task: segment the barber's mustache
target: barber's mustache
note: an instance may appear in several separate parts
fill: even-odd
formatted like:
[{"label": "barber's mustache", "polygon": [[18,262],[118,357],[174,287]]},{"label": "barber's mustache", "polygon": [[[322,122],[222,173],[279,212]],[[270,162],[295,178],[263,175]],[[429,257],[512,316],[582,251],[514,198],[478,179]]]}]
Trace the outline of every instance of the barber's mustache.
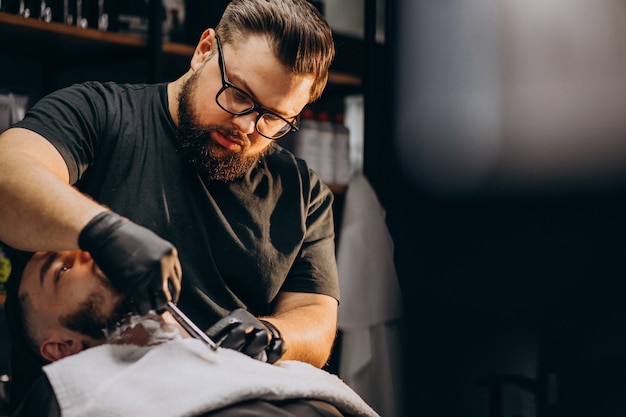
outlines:
[{"label": "barber's mustache", "polygon": [[237,140],[241,143],[243,147],[248,147],[250,143],[247,135],[235,129],[218,126],[215,127],[207,128],[207,132],[216,132],[226,137],[233,138]]}]

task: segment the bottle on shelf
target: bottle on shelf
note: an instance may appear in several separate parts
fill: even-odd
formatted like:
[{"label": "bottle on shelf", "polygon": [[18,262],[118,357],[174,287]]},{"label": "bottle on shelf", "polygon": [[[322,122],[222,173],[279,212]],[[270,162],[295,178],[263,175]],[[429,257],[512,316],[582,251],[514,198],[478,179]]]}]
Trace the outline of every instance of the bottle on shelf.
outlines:
[{"label": "bottle on shelf", "polygon": [[334,167],[334,178],[333,183],[341,185],[345,185],[349,182],[352,172],[350,161],[350,133],[349,129],[345,124],[343,113],[337,113],[334,117],[334,139],[333,143]]},{"label": "bottle on shelf", "polygon": [[334,183],[334,175],[335,159],[333,150],[334,144],[335,130],[328,111],[322,110],[317,112],[316,117],[318,124],[318,133],[316,141],[319,148],[319,159],[317,171],[324,183]]},{"label": "bottle on shelf", "polygon": [[305,108],[300,115],[300,123],[299,130],[293,135],[293,153],[298,157],[306,161],[309,167],[317,171],[319,170],[321,156],[320,149],[317,139],[319,126],[315,113],[311,108]]},{"label": "bottle on shelf", "polygon": [[338,113],[331,116],[328,110],[314,111],[307,107],[301,114],[299,131],[285,141],[282,145],[293,152],[296,156],[305,160],[309,166],[319,174],[322,181],[328,184],[344,185],[348,183],[352,173],[350,161],[350,140],[349,129],[344,123],[343,113]]}]

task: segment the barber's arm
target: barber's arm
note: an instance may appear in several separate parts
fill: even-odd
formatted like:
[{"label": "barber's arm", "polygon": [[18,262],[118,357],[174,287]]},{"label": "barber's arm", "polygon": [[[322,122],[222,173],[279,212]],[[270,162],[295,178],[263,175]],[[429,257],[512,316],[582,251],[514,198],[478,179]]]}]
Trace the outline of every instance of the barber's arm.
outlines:
[{"label": "barber's arm", "polygon": [[219,346],[236,350],[263,361],[273,363],[280,359],[303,361],[322,368],[329,358],[337,327],[337,300],[325,295],[289,292],[283,292],[279,294],[274,316],[266,317],[256,317],[242,309],[236,309],[208,329],[206,333]]},{"label": "barber's arm", "polygon": [[0,135],[0,240],[18,249],[30,251],[48,251],[80,248],[90,251],[96,262],[119,288],[134,296],[142,313],[151,307],[158,308],[163,301],[162,293],[169,297],[168,281],[174,290],[170,297],[176,299],[180,286],[181,269],[175,247],[147,229],[119,217],[77,190],[69,184],[69,173],[66,163],[55,147],[43,137],[27,129],[13,128]]},{"label": "barber's arm", "polygon": [[278,297],[275,312],[271,317],[264,318],[279,329],[287,347],[286,353],[281,359],[288,360],[298,360],[309,363],[321,368],[326,364],[329,358],[337,330],[337,318],[338,302],[333,297],[319,294],[288,292],[281,292]]},{"label": "barber's arm", "polygon": [[17,128],[13,128],[0,135],[0,240],[11,246],[27,251],[74,249],[78,248],[78,236],[83,227],[97,214],[105,209],[101,206],[69,185],[69,174],[66,163],[54,146],[43,137],[29,130]]}]

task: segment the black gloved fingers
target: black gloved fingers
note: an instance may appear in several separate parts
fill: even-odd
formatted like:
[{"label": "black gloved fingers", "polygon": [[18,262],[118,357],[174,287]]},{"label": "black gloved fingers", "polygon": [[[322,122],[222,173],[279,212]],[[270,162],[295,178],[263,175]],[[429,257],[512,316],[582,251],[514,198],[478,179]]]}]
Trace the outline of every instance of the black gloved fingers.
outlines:
[{"label": "black gloved fingers", "polygon": [[266,349],[265,350],[267,355],[266,360],[269,363],[274,363],[280,359],[285,353],[286,349],[284,341],[280,332],[271,322],[264,320],[260,320],[266,327],[269,333],[268,337],[270,341]]},{"label": "black gloved fingers", "polygon": [[176,248],[172,248],[171,253],[160,259],[161,267],[162,279],[160,288],[155,290],[163,293],[165,300],[161,305],[155,305],[157,311],[163,308],[167,301],[171,301],[177,304],[181,289],[182,273],[182,269]]},{"label": "black gloved fingers", "polygon": [[[141,296],[142,297],[133,296],[132,298],[133,304],[137,313],[142,316],[144,316],[148,314],[155,304],[155,296],[151,296],[147,297]],[[161,293],[158,297],[162,297]]]},{"label": "black gloved fingers", "polygon": [[269,333],[264,329],[255,327],[250,325],[238,324],[239,325],[229,327],[227,332],[222,331],[223,337],[216,339],[214,339],[219,346],[239,351],[249,356],[254,357],[265,350],[268,346],[271,340]]},{"label": "black gloved fingers", "polygon": [[228,315],[217,322],[206,331],[206,334],[219,345],[223,347],[238,350],[247,355],[266,362],[273,363],[280,359],[285,353],[285,345],[279,330],[271,323],[265,320],[260,319],[243,309],[240,308],[233,311]]},{"label": "black gloved fingers", "polygon": [[219,320],[206,331],[205,332],[210,338],[217,342],[221,339],[225,338],[229,332],[237,326],[241,324],[240,320],[233,318],[229,315]]},{"label": "black gloved fingers", "polygon": [[217,345],[222,347],[240,351],[245,347],[250,329],[238,325],[231,328],[229,332],[225,333],[222,337],[216,340],[214,339]]},{"label": "black gloved fingers", "polygon": [[[228,315],[221,319],[208,329],[205,333],[220,346],[240,351],[251,356],[254,356],[266,348],[269,343],[269,336],[263,324],[253,315],[243,309],[239,308],[234,310]],[[251,355],[249,352],[255,352]],[[257,335],[260,331],[262,334]]]},{"label": "black gloved fingers", "polygon": [[271,341],[271,337],[266,330],[262,329],[255,329],[255,331],[247,335],[246,342],[239,350],[243,353],[249,356],[254,357],[258,355],[262,352],[266,350]]},{"label": "black gloved fingers", "polygon": [[157,289],[153,291],[150,299],[150,303],[148,306],[148,310],[146,311],[144,306],[141,312],[138,304],[136,307],[137,311],[140,315],[144,315],[148,313],[150,309],[154,309],[157,314],[163,314],[166,310],[168,300],[165,294],[162,289]]},{"label": "black gloved fingers", "polygon": [[[162,280],[159,287],[157,281],[149,287],[148,291],[150,304],[146,308],[145,303],[136,302],[136,307],[140,315],[144,315],[148,313],[151,308],[160,314],[165,311],[168,300],[177,303],[181,287],[181,268],[176,249],[173,249],[171,254],[161,259],[161,268]],[[138,298],[142,298],[140,294]]]},{"label": "black gloved fingers", "polygon": [[[113,212],[105,211],[95,216],[79,234],[79,244],[82,249],[90,252],[94,260],[116,288],[132,296],[140,313],[145,313],[151,309],[163,308],[168,299],[177,300],[180,292],[181,268],[176,249],[173,245],[148,229],[125,219]],[[154,296],[158,290],[163,296]]]},{"label": "black gloved fingers", "polygon": [[272,339],[272,341],[267,349],[265,349],[266,355],[266,362],[273,364],[281,358],[285,354],[286,350],[284,342],[282,338],[278,339]]},{"label": "black gloved fingers", "polygon": [[167,291],[172,302],[177,303],[179,299],[181,290],[182,274],[182,266],[176,248],[174,248],[172,254],[174,258],[174,263],[172,266],[172,275],[168,277],[166,281],[164,281],[164,292]]}]

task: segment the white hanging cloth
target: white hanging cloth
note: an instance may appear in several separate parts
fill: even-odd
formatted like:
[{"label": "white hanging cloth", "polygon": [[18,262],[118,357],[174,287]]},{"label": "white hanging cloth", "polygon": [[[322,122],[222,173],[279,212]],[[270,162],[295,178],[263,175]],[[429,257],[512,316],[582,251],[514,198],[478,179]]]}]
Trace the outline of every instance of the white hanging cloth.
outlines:
[{"label": "white hanging cloth", "polygon": [[363,174],[357,174],[349,183],[345,198],[342,224],[340,232],[337,257],[341,294],[338,322],[342,333],[339,376],[358,393],[383,417],[394,417],[402,415],[402,392],[400,326],[402,311],[400,289],[393,258],[394,245],[385,222],[385,212],[371,186]]}]

